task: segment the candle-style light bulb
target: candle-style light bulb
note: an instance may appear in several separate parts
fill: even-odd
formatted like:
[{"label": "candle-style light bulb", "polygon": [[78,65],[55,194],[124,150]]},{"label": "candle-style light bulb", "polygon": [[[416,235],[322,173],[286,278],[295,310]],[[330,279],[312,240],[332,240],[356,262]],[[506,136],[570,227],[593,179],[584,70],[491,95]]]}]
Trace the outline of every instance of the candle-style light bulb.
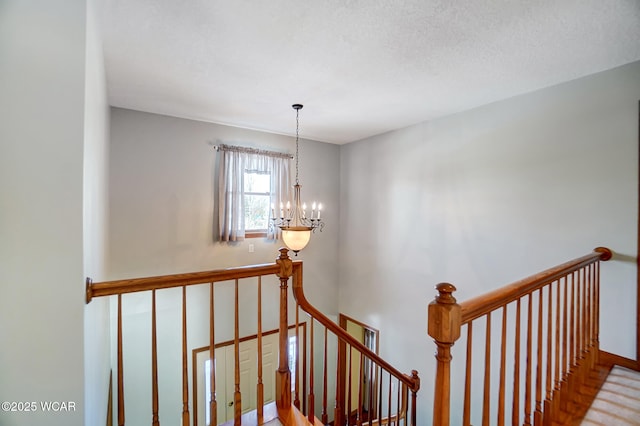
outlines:
[{"label": "candle-style light bulb", "polygon": [[307,219],[306,218],[306,211],[307,207],[306,203],[303,203],[302,208],[303,210],[302,215],[303,213],[303,218]]},{"label": "candle-style light bulb", "polygon": [[319,203],[318,208],[318,212],[317,219],[320,219],[321,209],[322,211],[322,205],[323,204]]}]

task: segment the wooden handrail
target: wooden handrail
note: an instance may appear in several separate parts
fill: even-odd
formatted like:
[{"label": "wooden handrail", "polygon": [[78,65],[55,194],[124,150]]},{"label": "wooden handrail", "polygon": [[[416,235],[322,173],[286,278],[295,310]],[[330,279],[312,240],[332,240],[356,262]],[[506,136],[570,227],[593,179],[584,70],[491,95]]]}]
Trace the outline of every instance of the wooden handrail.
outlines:
[{"label": "wooden handrail", "polygon": [[301,309],[306,312],[339,338],[359,351],[374,362],[379,365],[405,384],[412,392],[418,392],[420,385],[420,381],[417,377],[417,371],[415,376],[410,376],[401,372],[387,362],[360,342],[310,304],[305,297],[302,286],[302,261],[293,261],[293,295]]},{"label": "wooden handrail", "polygon": [[462,314],[461,324],[465,324],[478,318],[483,316],[492,311],[516,300],[524,295],[528,294],[562,277],[587,265],[598,259],[604,261],[611,259],[612,253],[610,249],[603,247],[598,247],[591,253],[586,255],[551,268],[503,287],[460,303]]},{"label": "wooden handrail", "polygon": [[280,269],[279,264],[265,264],[206,271],[140,278],[109,281],[93,283],[91,279],[87,277],[86,284],[86,303],[90,303],[93,297],[98,297],[168,288],[178,287],[247,278],[255,277],[261,275],[265,275],[276,274]]}]

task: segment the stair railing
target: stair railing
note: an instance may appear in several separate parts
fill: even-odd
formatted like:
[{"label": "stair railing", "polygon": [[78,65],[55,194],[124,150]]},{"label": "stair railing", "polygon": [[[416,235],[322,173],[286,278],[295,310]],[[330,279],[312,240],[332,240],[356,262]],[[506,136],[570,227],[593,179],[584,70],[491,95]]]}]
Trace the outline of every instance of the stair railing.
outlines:
[{"label": "stair railing", "polygon": [[[297,303],[296,317],[299,309],[310,316],[310,339],[309,346],[311,347],[309,401],[305,411],[311,423],[315,411],[314,364],[314,323],[320,325],[323,329],[322,350],[323,358],[321,410],[321,423],[327,425],[329,420],[327,402],[328,348],[329,344],[328,337],[332,335],[338,349],[334,353],[337,366],[336,370],[336,386],[333,425],[340,425],[417,425],[416,410],[417,393],[420,387],[420,379],[417,371],[413,369],[410,375],[402,373],[351,335],[308,302],[303,292],[303,269],[302,262],[293,262],[293,293]],[[356,379],[359,385],[354,387]]]},{"label": "stair railing", "polygon": [[[559,410],[565,408],[571,394],[575,392],[598,361],[599,340],[600,261],[610,260],[612,253],[608,248],[598,247],[594,252],[483,295],[458,304],[453,296],[456,287],[445,282],[436,286],[438,294],[428,308],[428,332],[437,345],[437,365],[433,414],[433,426],[450,425],[452,401],[462,413],[462,424],[504,425],[509,414],[513,425],[549,425]],[[452,398],[451,367],[451,348],[463,333],[466,343],[464,361],[455,365],[464,371],[463,394]],[[500,330],[492,329],[492,317],[500,314]],[[478,408],[473,406],[473,389],[482,390],[474,394],[481,395]],[[473,348],[484,349],[484,359],[476,360]],[[479,340],[474,340],[474,330],[485,328]],[[507,356],[513,361],[513,368],[507,368]],[[478,368],[480,378],[471,374],[474,367]],[[498,367],[498,374],[492,374],[492,368]],[[498,384],[491,383],[496,376]],[[512,383],[507,385],[508,374]]]},{"label": "stair railing", "polygon": [[[172,288],[181,288],[181,318],[180,329],[181,337],[179,347],[181,362],[182,410],[180,416],[182,425],[191,425],[197,422],[190,410],[189,380],[188,371],[191,352],[188,348],[187,305],[187,288],[203,284],[209,286],[209,300],[203,302],[209,304],[209,341],[210,359],[215,366],[216,329],[214,307],[217,284],[228,282],[234,283],[234,299],[229,302],[233,309],[233,318],[230,318],[234,331],[234,385],[235,391],[232,398],[234,410],[234,424],[240,424],[242,413],[242,396],[240,391],[239,350],[240,339],[238,322],[240,314],[239,297],[240,286],[248,286],[252,283],[257,284],[258,300],[262,292],[262,279],[280,273],[281,269],[279,263],[268,264],[201,272],[188,273],[94,283],[88,278],[86,284],[86,303],[97,297],[115,296],[116,310],[116,364],[117,376],[115,382],[117,391],[116,408],[116,417],[118,426],[125,426],[125,370],[123,336],[123,297],[129,294],[144,292],[150,293],[151,303],[151,334],[150,338],[151,356],[149,363],[151,371],[151,381],[150,385],[152,398],[149,415],[153,426],[159,426],[159,395],[157,325],[158,316],[156,307],[157,293]],[[209,411],[214,423],[219,409],[216,397],[216,380],[215,371],[211,367]],[[258,401],[263,396],[263,378],[261,370],[255,384]],[[262,316],[259,314],[257,323],[258,339],[262,336]],[[257,417],[263,421],[263,404],[257,404]],[[258,359],[258,364],[262,366],[262,359]],[[256,279],[250,283],[247,279]],[[138,336],[141,340],[147,336]],[[279,370],[276,379],[281,375]]]},{"label": "stair railing", "polygon": [[[214,366],[216,359],[216,303],[220,306],[218,286],[224,284],[233,286],[233,297],[224,303],[231,307],[232,315],[224,321],[233,325],[233,395],[228,405],[233,407],[233,424],[265,423],[278,416],[284,424],[300,424],[301,411],[310,424],[359,425],[416,425],[416,394],[420,386],[420,380],[416,371],[408,375],[402,373],[370,350],[311,305],[303,295],[302,261],[291,261],[287,249],[280,249],[280,256],[271,264],[95,283],[88,279],[86,285],[86,302],[90,303],[93,298],[113,296],[115,304],[115,334],[116,376],[114,380],[117,425],[125,426],[125,350],[123,342],[123,300],[128,294],[145,292],[150,298],[150,336],[138,336],[138,340],[149,338],[151,358],[149,362],[151,398],[148,417],[153,426],[160,426],[160,387],[158,359],[158,311],[156,307],[157,294],[168,289],[180,289],[180,343],[176,342],[175,350],[181,357],[181,403],[180,422],[184,425],[198,425],[198,415],[192,411],[195,396],[189,394],[189,367],[194,371],[195,356],[189,361],[194,350],[187,322],[187,289],[195,286],[208,287],[208,296],[197,305],[208,305],[208,358]],[[246,398],[241,389],[247,389],[246,383],[241,383],[239,346],[242,340],[239,323],[241,309],[256,312],[255,306],[240,306],[239,290],[257,291],[257,381],[251,384],[257,402],[255,412],[243,414],[243,402]],[[280,284],[277,295],[269,294],[270,300],[279,299],[278,338],[278,364],[275,374],[275,406],[264,405],[265,393],[262,352],[263,323],[262,298],[270,289],[262,284],[274,282],[276,276]],[[210,398],[207,403],[212,424],[217,424],[218,410],[227,409],[218,404],[215,369],[211,367],[208,381]],[[295,328],[295,368],[297,380],[292,384],[289,353],[289,330]],[[295,307],[288,307],[289,281],[292,277]],[[306,332],[299,331],[301,313],[308,315]],[[295,324],[290,324],[291,308],[295,308]],[[327,401],[332,401],[333,409],[331,413]],[[335,379],[335,386],[329,387],[329,381]],[[300,342],[306,335],[309,342]]]}]

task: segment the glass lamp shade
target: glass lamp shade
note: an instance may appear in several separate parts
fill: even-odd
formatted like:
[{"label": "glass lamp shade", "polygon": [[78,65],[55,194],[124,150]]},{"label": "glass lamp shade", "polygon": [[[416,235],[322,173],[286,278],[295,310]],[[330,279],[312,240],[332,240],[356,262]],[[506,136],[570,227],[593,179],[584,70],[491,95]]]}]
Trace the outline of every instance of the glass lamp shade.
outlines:
[{"label": "glass lamp shade", "polygon": [[296,253],[303,249],[308,243],[310,239],[311,233],[312,228],[304,226],[296,226],[292,227],[282,227],[282,235],[283,241],[288,248]]}]

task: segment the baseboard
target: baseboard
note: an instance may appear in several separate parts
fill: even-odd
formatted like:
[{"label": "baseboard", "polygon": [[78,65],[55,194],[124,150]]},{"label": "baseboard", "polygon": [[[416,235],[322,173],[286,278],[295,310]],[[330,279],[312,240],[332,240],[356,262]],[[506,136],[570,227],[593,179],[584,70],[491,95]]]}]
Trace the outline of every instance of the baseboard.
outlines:
[{"label": "baseboard", "polygon": [[599,350],[599,363],[602,364],[611,366],[616,365],[620,366],[637,371],[640,371],[640,365],[638,361],[617,355],[605,351]]}]

